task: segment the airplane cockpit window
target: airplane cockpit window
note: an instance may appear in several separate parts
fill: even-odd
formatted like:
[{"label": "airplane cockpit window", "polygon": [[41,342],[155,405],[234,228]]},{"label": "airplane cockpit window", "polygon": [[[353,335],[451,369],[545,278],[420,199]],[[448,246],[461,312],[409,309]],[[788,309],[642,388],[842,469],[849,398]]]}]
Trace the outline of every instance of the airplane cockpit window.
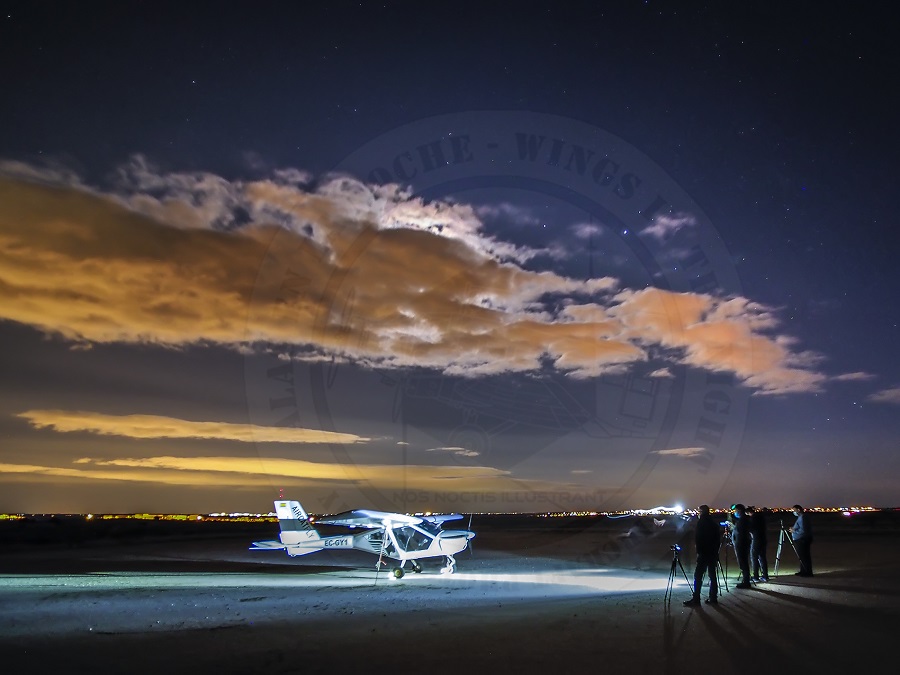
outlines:
[{"label": "airplane cockpit window", "polygon": [[367,539],[374,552],[381,553],[390,556],[396,556],[396,551],[394,545],[390,538],[386,538],[383,531],[374,531],[367,535]]},{"label": "airplane cockpit window", "polygon": [[400,548],[406,551],[420,551],[428,548],[433,538],[420,531],[416,528],[411,526],[403,526],[405,527],[396,528],[393,533]]},{"label": "airplane cockpit window", "polygon": [[423,521],[417,525],[418,527],[427,532],[435,536],[437,536],[441,529],[439,525],[432,523],[428,521]]}]

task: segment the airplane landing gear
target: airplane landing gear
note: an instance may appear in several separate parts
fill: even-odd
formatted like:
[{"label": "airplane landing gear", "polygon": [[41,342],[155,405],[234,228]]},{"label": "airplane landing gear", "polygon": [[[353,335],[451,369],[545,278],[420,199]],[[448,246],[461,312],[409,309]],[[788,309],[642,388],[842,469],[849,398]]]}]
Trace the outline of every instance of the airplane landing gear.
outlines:
[{"label": "airplane landing gear", "polygon": [[445,567],[441,568],[440,572],[443,574],[451,574],[455,573],[456,569],[456,562],[454,556],[446,556],[447,562]]},{"label": "airplane landing gear", "polygon": [[412,569],[414,573],[420,573],[424,570],[422,566],[418,561],[414,560],[410,560],[409,562],[411,563]]},{"label": "airplane landing gear", "polygon": [[403,577],[404,575],[404,570],[400,567],[395,567],[392,569],[392,573],[394,577],[394,578],[399,579]]}]

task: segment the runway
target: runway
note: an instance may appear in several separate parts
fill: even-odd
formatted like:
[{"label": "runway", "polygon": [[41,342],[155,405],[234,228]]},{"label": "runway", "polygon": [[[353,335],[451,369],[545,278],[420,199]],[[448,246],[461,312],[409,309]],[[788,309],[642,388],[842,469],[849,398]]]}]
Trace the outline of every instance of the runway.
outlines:
[{"label": "runway", "polygon": [[[292,560],[280,552],[249,552],[242,537],[205,540],[108,542],[76,547],[27,548],[0,556],[0,660],[9,672],[112,673],[268,673],[398,672],[411,669],[425,673],[537,672],[694,673],[700,659],[715,659],[717,674],[759,672],[759,645],[775,672],[812,673],[878,672],[876,665],[893,654],[893,628],[900,618],[900,584],[894,571],[900,546],[894,532],[820,532],[816,578],[794,578],[790,560],[784,561],[783,576],[749,590],[724,592],[718,607],[689,609],[680,604],[690,593],[679,569],[669,604],[663,601],[670,569],[669,542],[675,531],[647,539],[612,561],[596,553],[610,550],[608,532],[541,532],[486,529],[473,555],[460,557],[456,575],[441,575],[439,563],[400,578],[366,567],[336,568],[328,558]],[[690,575],[691,559],[683,561]]]},{"label": "runway", "polygon": [[[542,571],[531,571],[537,561],[496,558],[468,566],[472,570],[442,575],[434,569],[396,579],[389,572],[370,569],[345,569],[303,565],[275,566],[259,572],[129,571],[110,569],[81,574],[0,574],[0,624],[6,637],[77,634],[82,631],[112,633],[219,627],[285,620],[301,621],[331,618],[335,612],[359,614],[407,612],[419,607],[458,611],[467,608],[481,609],[485,603],[513,603],[539,600],[594,597],[598,594],[664,593],[668,578],[657,573],[605,568],[565,568],[557,561],[545,560]],[[169,560],[169,568],[188,567],[195,561]],[[687,584],[682,577],[673,584],[682,595]]]}]

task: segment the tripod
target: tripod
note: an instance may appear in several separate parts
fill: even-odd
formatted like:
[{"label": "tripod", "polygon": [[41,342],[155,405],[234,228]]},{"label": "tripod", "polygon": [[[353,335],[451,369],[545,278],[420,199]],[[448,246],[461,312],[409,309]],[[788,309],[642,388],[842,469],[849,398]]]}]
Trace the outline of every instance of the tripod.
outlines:
[{"label": "tripod", "polygon": [[676,574],[676,567],[680,568],[683,575],[689,587],[693,590],[693,586],[686,573],[680,560],[679,554],[681,547],[677,544],[670,547],[673,553],[673,557],[668,578],[667,586],[664,598],[664,602],[668,603],[671,599],[674,582]]},{"label": "tripod", "polygon": [[[721,578],[724,584],[724,588],[726,592],[729,592],[727,580],[727,573],[723,568],[720,560],[717,557],[716,566],[716,572]],[[726,552],[726,571],[727,569],[727,550]]]},{"label": "tripod", "polygon": [[799,560],[799,554],[789,532],[785,528],[782,521],[780,521],[780,527],[779,538],[776,551],[776,556],[774,570],[774,576],[778,576],[778,569],[781,557],[783,541],[786,539],[790,544]]},{"label": "tripod", "polygon": [[733,550],[733,543],[731,535],[727,527],[726,527],[722,535],[722,543],[721,548],[724,548],[725,561],[724,570],[722,570],[721,562],[717,565],[725,580],[726,591],[727,589],[728,553],[728,549],[730,546]]}]

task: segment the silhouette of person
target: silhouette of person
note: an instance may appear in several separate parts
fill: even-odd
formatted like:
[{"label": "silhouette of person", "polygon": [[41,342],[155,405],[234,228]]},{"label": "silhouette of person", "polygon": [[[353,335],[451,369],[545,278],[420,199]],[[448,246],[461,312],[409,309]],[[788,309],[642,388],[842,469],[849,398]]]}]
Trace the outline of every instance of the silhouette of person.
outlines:
[{"label": "silhouette of person", "polygon": [[741,575],[740,580],[735,588],[742,589],[751,589],[750,578],[750,527],[749,519],[745,513],[745,506],[739,503],[732,505],[731,537]]},{"label": "silhouette of person", "polygon": [[704,504],[699,507],[699,513],[695,533],[695,541],[697,560],[694,575],[693,593],[692,598],[684,602],[684,606],[695,606],[700,604],[700,595],[705,574],[709,579],[709,593],[706,603],[711,604],[717,604],[718,590],[717,570],[720,541],[719,525],[715,519],[711,516],[709,506]]},{"label": "silhouette of person", "polygon": [[753,506],[747,506],[746,511],[749,515],[749,525],[751,541],[750,548],[750,558],[752,566],[752,582],[768,582],[767,543],[767,526],[766,509],[758,509]]},{"label": "silhouette of person", "polygon": [[797,519],[791,529],[792,539],[799,558],[800,566],[800,571],[795,574],[798,576],[810,577],[813,576],[813,570],[811,556],[811,545],[813,541],[813,531],[809,516],[801,505],[793,505],[793,513]]}]

